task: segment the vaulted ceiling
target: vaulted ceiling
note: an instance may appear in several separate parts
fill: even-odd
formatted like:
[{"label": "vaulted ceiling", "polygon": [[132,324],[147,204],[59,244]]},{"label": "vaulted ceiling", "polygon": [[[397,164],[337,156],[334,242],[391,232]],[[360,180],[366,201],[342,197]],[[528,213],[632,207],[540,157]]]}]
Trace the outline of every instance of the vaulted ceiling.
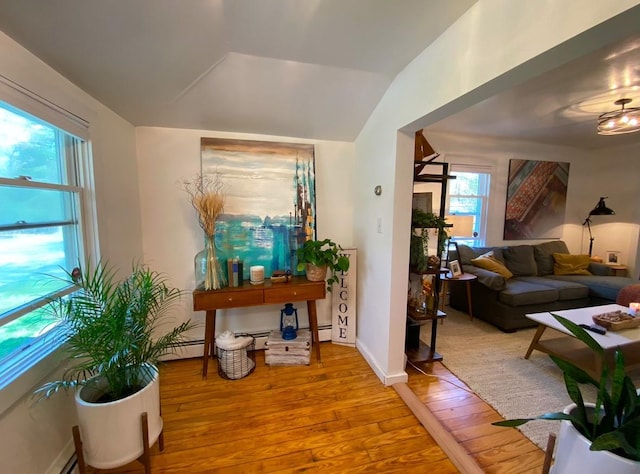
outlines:
[{"label": "vaulted ceiling", "polygon": [[[136,126],[151,126],[228,131],[333,140],[353,141],[396,75],[412,60],[473,5],[476,0],[50,0],[7,0],[0,2],[0,29],[84,90]],[[634,100],[629,106],[640,106],[640,28],[637,34],[512,88],[430,126],[429,130],[528,140],[596,149],[639,142],[640,133],[605,138],[594,133],[598,114],[617,108],[612,102],[625,96]]]},{"label": "vaulted ceiling", "polygon": [[136,126],[152,126],[230,131],[335,140],[353,141],[394,77],[477,0],[122,0],[5,0],[0,3],[0,29],[81,88]]}]

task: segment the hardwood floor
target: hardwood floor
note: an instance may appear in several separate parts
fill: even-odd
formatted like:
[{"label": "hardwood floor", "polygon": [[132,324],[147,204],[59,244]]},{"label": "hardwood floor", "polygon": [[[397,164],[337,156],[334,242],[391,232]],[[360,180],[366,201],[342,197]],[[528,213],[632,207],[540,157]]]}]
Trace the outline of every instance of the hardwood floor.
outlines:
[{"label": "hardwood floor", "polygon": [[[322,342],[322,365],[313,362],[308,366],[272,367],[265,365],[263,350],[256,353],[257,370],[245,378],[233,381],[219,378],[214,361],[210,363],[208,380],[201,379],[201,358],[169,362],[161,368],[161,392],[164,427],[164,452],[159,452],[157,445],[152,448],[151,464],[153,472],[190,473],[212,472],[221,473],[357,472],[452,473],[459,472],[392,387],[384,387],[356,349]],[[544,454],[517,431],[490,426],[490,422],[501,418],[494,410],[464,388],[464,384],[438,363],[428,368],[435,376],[426,376],[409,367],[409,386],[487,473],[540,472]],[[144,472],[143,466],[136,461],[121,468],[106,471],[89,469],[93,473],[117,473]]]}]

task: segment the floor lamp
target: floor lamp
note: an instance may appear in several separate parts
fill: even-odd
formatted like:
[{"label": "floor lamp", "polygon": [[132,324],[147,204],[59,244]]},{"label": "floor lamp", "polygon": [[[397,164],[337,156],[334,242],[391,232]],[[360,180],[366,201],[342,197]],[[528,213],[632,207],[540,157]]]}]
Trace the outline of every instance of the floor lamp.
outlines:
[{"label": "floor lamp", "polygon": [[588,230],[590,242],[589,243],[589,255],[591,258],[592,254],[593,244],[594,238],[591,231],[591,221],[590,217],[593,215],[614,215],[615,211],[607,207],[604,200],[608,197],[600,197],[600,198],[597,204],[589,213],[582,226],[587,225]]}]

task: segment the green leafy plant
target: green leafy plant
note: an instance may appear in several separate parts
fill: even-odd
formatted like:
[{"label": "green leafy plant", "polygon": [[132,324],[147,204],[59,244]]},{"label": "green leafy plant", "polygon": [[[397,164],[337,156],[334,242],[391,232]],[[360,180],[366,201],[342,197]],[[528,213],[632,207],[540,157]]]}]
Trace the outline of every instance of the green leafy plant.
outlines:
[{"label": "green leafy plant", "polygon": [[412,232],[410,244],[410,266],[419,272],[424,272],[429,268],[427,251],[430,239],[430,230],[435,229],[437,233],[437,255],[439,259],[442,256],[448,234],[446,230],[447,226],[445,218],[431,212],[426,212],[419,208],[413,208],[411,224],[412,229],[419,229],[418,235]]},{"label": "green leafy plant", "polygon": [[327,280],[328,291],[331,291],[333,283],[338,282],[338,278],[337,273],[341,271],[348,271],[350,263],[348,257],[340,254],[341,247],[329,239],[322,240],[307,240],[302,247],[298,248],[296,252],[298,262],[297,267],[298,271],[304,270],[307,263],[318,267],[327,266],[331,271],[331,275]]},{"label": "green leafy plant", "polygon": [[175,327],[169,332],[155,339],[151,335],[165,321],[168,309],[182,296],[180,290],[169,288],[163,275],[141,264],[134,264],[131,272],[124,280],[116,281],[116,271],[113,267],[100,263],[94,268],[75,270],[60,279],[77,288],[70,296],[54,299],[46,307],[61,324],[61,331],[56,332],[56,337],[60,339],[70,364],[60,380],[48,382],[36,390],[34,395],[43,398],[48,398],[61,390],[97,383],[99,379],[107,380],[108,392],[101,400],[105,402],[124,398],[144,387],[144,381],[157,370],[158,361],[161,356],[172,352],[183,339],[183,334],[194,327],[189,320]]},{"label": "green leafy plant", "polygon": [[[576,406],[570,415],[562,412],[547,413],[534,418],[506,420],[492,423],[497,426],[516,427],[534,419],[553,420],[569,420],[580,433],[591,442],[590,450],[595,451],[606,450],[635,461],[640,461],[640,396],[632,381],[625,373],[624,357],[620,350],[616,350],[614,356],[614,368],[610,369],[604,356],[604,350],[584,329],[563,317],[553,314],[554,317],[578,339],[586,344],[601,359],[603,368],[599,381],[571,363],[554,356],[550,356],[553,361],[563,372],[567,393]],[[579,384],[590,384],[598,389],[595,405],[592,412],[586,408]]]}]

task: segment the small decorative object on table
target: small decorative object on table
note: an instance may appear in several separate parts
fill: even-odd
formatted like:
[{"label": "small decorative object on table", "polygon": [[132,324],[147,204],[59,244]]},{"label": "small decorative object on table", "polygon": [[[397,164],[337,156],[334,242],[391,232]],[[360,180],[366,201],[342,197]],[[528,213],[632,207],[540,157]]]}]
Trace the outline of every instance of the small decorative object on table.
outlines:
[{"label": "small decorative object on table", "polygon": [[462,272],[460,264],[458,260],[453,260],[449,263],[449,267],[451,271],[451,277],[449,277],[454,279],[460,277],[462,274]]},{"label": "small decorative object on table", "polygon": [[613,331],[632,328],[640,326],[640,317],[635,317],[628,313],[620,311],[615,311],[594,315],[592,318],[595,323],[603,327]]},{"label": "small decorative object on table", "polygon": [[250,283],[253,285],[259,285],[264,283],[264,266],[260,265],[255,265],[250,267]]},{"label": "small decorative object on table", "polygon": [[275,270],[272,274],[270,278],[272,283],[283,283],[290,282],[292,278],[291,271],[289,270],[286,271],[282,270]]},{"label": "small decorative object on table", "polygon": [[190,202],[198,214],[199,223],[205,234],[205,248],[197,254],[194,260],[196,288],[202,288],[206,290],[220,289],[227,285],[225,275],[216,255],[215,239],[216,229],[216,220],[224,210],[225,196],[223,190],[223,183],[220,175],[216,173],[211,177],[205,177],[199,173],[192,181],[183,181],[183,186],[189,198]]}]

